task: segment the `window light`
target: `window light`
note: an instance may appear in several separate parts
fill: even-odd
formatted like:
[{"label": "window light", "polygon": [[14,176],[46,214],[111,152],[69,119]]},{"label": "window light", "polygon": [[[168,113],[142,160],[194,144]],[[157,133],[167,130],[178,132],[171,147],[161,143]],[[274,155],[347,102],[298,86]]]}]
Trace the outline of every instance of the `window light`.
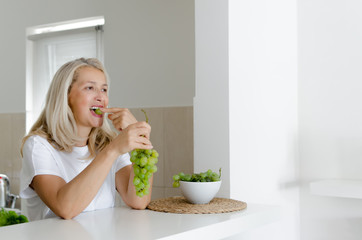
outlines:
[{"label": "window light", "polygon": [[75,20],[60,22],[53,24],[42,25],[34,27],[28,28],[27,31],[27,36],[42,34],[46,33],[57,32],[66,30],[70,30],[89,27],[92,27],[100,25],[104,25],[105,23],[104,17],[103,16],[101,17],[97,17],[87,18]]}]

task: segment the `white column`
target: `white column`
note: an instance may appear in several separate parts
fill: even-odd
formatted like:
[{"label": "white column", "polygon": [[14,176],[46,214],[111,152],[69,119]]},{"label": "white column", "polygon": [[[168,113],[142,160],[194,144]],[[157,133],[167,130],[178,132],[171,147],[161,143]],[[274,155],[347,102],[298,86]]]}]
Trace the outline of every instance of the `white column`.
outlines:
[{"label": "white column", "polygon": [[195,0],[196,28],[196,91],[194,105],[194,118],[195,150],[194,166],[196,172],[210,168],[217,169],[217,165],[223,167],[223,181],[222,190],[219,195],[254,203],[272,204],[281,206],[285,214],[282,220],[270,227],[249,236],[252,239],[266,239],[271,236],[281,239],[298,239],[299,232],[299,191],[298,180],[299,176],[297,142],[298,137],[297,66],[297,1],[283,0],[270,1],[266,0]]}]

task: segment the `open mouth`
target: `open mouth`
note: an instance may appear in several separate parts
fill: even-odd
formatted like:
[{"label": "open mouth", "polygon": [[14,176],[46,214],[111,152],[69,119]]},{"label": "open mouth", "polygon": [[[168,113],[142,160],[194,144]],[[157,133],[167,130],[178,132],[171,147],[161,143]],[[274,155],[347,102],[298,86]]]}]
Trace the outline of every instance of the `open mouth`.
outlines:
[{"label": "open mouth", "polygon": [[91,107],[90,110],[93,111],[94,111],[94,113],[98,115],[102,115],[103,113],[100,109],[100,107]]}]

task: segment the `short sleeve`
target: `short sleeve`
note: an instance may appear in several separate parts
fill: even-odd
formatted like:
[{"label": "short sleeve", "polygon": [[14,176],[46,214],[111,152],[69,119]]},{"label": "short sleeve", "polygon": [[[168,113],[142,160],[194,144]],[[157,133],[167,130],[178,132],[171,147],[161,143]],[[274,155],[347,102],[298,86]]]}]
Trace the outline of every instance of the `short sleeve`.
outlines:
[{"label": "short sleeve", "polygon": [[50,144],[46,146],[45,140],[38,136],[32,136],[26,140],[23,149],[23,154],[21,175],[20,198],[31,198],[37,195],[34,190],[29,187],[29,185],[32,181],[35,175],[55,175],[61,177],[63,177],[59,168],[49,148]]},{"label": "short sleeve", "polygon": [[131,164],[130,157],[131,156],[127,153],[124,154],[119,156],[116,161],[116,172],[126,166]]}]

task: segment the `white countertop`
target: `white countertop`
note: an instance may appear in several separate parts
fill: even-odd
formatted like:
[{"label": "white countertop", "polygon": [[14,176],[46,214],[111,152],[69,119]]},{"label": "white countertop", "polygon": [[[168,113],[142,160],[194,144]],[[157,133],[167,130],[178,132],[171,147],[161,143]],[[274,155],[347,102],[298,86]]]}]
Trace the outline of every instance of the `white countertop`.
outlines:
[{"label": "white countertop", "polygon": [[248,204],[247,208],[238,212],[215,214],[181,214],[165,213],[148,210],[134,210],[127,207],[122,207],[112,208],[83,213],[71,220],[66,220],[55,218],[4,227],[0,227],[0,233],[1,239],[34,239],[38,240],[47,239],[57,240],[72,239],[84,239],[88,240],[93,239],[127,239],[131,240],[164,239],[194,239],[199,236],[203,239],[219,239],[231,236],[248,230],[261,225],[278,220],[280,217],[280,208],[272,206]]}]

